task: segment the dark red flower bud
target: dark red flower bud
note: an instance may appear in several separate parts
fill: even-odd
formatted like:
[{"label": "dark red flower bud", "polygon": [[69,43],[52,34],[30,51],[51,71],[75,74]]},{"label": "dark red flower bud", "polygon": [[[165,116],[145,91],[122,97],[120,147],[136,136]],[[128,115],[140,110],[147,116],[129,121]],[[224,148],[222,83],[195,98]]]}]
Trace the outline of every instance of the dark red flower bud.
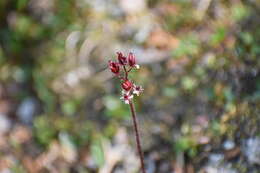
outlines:
[{"label": "dark red flower bud", "polygon": [[117,52],[118,58],[119,63],[122,65],[126,65],[127,63],[127,58],[124,56],[123,55],[121,52]]},{"label": "dark red flower bud", "polygon": [[132,54],[134,53],[130,53],[129,52],[128,59],[129,66],[134,67],[136,64],[136,60],[134,55]]},{"label": "dark red flower bud", "polygon": [[121,85],[124,90],[126,91],[130,91],[131,90],[133,86],[132,82],[128,81],[130,80],[125,80]]},{"label": "dark red flower bud", "polygon": [[115,62],[109,61],[108,64],[109,62],[109,67],[112,73],[117,74],[119,74],[120,69],[119,64]]}]

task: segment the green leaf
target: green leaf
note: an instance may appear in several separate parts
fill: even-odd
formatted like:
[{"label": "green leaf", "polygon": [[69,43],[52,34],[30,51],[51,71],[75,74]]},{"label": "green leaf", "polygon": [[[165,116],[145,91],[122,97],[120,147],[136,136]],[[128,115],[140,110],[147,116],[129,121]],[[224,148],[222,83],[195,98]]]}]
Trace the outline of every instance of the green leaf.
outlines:
[{"label": "green leaf", "polygon": [[42,115],[42,116],[37,117],[34,122],[35,134],[36,138],[40,144],[44,145],[48,145],[55,137],[55,136],[57,133],[53,125],[51,124],[46,115]]},{"label": "green leaf", "polygon": [[187,55],[191,56],[195,55],[199,53],[200,46],[200,42],[196,35],[192,34],[188,34],[190,35],[184,37],[181,41],[178,47],[179,48],[176,48],[173,52],[173,56],[177,58],[183,56],[189,56]]},{"label": "green leaf", "polygon": [[221,27],[217,29],[215,33],[211,36],[210,40],[210,44],[214,46],[219,44],[225,39],[226,35],[226,28],[222,27]]},{"label": "green leaf", "polygon": [[241,5],[236,5],[231,8],[231,14],[233,19],[237,21],[238,21],[244,18],[249,15],[249,11],[248,8],[247,8],[244,6],[240,4]]},{"label": "green leaf", "polygon": [[95,141],[93,145],[92,143],[91,150],[91,154],[98,166],[101,167],[104,163],[105,162],[103,149],[101,144],[101,140],[99,139]]},{"label": "green leaf", "polygon": [[178,152],[182,152],[186,151],[192,147],[193,143],[193,141],[187,137],[181,137],[176,141],[175,146],[175,150]]},{"label": "green leaf", "polygon": [[104,97],[104,104],[106,108],[106,112],[105,110],[106,115],[110,117],[123,118],[123,119],[129,117],[130,117],[130,115],[128,111],[128,107],[125,106],[123,102],[119,97],[111,96],[106,96],[108,97]]},{"label": "green leaf", "polygon": [[249,45],[253,43],[254,39],[252,35],[250,35],[252,34],[248,32],[244,32],[240,34],[241,37],[245,44]]},{"label": "green leaf", "polygon": [[19,10],[20,10],[26,7],[28,2],[28,0],[18,0],[16,4],[16,8]]},{"label": "green leaf", "polygon": [[169,97],[173,98],[177,96],[178,94],[178,92],[176,88],[170,87],[167,87],[163,88],[163,95]]},{"label": "green leaf", "polygon": [[187,90],[191,91],[192,90],[198,85],[197,80],[193,78],[187,76],[183,78],[182,78],[181,82],[184,89]]},{"label": "green leaf", "polygon": [[73,101],[69,100],[71,101],[66,101],[66,102],[62,104],[62,108],[63,112],[67,115],[71,115],[75,113],[77,109],[77,104]]}]

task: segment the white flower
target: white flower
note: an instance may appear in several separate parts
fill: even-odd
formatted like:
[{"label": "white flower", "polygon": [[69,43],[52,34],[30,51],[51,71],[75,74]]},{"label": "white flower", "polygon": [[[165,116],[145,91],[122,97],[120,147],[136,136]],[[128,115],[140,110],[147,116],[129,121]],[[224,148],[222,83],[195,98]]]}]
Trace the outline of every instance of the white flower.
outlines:
[{"label": "white flower", "polygon": [[129,93],[130,92],[126,93],[122,92],[123,94],[123,96],[119,98],[121,99],[126,103],[124,104],[129,104],[131,100],[133,97],[134,96]]},{"label": "white flower", "polygon": [[144,88],[143,90],[142,86],[138,86],[134,85],[133,95],[134,94],[136,94],[138,97],[142,91],[143,93]]}]

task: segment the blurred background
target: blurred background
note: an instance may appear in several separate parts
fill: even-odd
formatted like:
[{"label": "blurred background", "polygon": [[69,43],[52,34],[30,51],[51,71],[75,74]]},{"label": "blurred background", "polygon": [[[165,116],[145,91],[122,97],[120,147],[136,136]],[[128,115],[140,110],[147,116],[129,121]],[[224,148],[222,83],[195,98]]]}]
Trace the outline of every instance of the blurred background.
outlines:
[{"label": "blurred background", "polygon": [[140,166],[136,150],[131,118],[128,106],[120,100],[120,88],[119,81],[111,75],[107,67],[107,60],[116,58],[116,52],[121,51],[125,53],[134,52],[141,67],[132,74],[131,78],[144,87],[144,93],[135,100],[141,133],[147,173],[260,173],[260,22],[260,1],[256,0],[48,0],[0,0],[0,173],[138,173]]}]

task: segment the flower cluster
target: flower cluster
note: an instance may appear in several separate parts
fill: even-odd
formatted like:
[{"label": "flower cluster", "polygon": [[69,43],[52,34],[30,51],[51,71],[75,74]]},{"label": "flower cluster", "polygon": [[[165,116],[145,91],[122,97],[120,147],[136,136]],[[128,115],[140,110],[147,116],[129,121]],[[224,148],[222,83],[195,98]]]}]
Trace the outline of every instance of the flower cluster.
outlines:
[{"label": "flower cluster", "polygon": [[108,63],[109,67],[112,73],[118,77],[121,81],[122,95],[121,99],[127,104],[129,104],[134,94],[138,96],[140,95],[140,94],[143,90],[144,89],[140,86],[135,85],[132,81],[128,79],[128,75],[130,71],[134,68],[139,69],[139,65],[137,64],[136,63],[136,59],[133,53],[129,53],[127,57],[122,54],[124,53],[118,52],[117,53],[117,57],[118,61],[114,61],[116,62],[109,60]]}]

